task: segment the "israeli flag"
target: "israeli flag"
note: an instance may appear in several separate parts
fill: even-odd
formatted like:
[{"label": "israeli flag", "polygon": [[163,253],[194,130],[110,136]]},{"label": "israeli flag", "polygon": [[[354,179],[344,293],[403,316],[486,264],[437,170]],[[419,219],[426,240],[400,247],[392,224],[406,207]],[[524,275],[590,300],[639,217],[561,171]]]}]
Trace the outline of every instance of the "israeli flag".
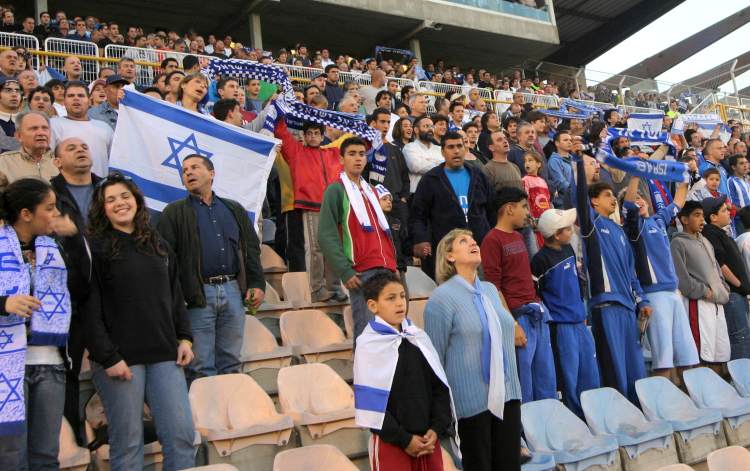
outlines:
[{"label": "israeli flag", "polygon": [[125,89],[125,97],[119,104],[119,115],[110,154],[110,170],[116,170],[131,177],[144,193],[150,209],[161,211],[171,202],[184,198],[187,194],[182,181],[182,161],[189,154],[197,154],[210,159],[216,169],[213,190],[217,195],[237,201],[247,210],[252,221],[256,222],[255,215],[260,213],[265,196],[267,180],[274,162],[275,150],[278,140],[218,121],[212,117],[193,112],[164,101],[158,100],[138,92]]},{"label": "israeli flag", "polygon": [[694,124],[702,137],[707,139],[711,137],[715,130],[716,126],[720,126],[719,132],[717,137],[726,144],[729,140],[731,136],[731,128],[723,122],[719,115],[715,114],[689,114],[682,115],[675,119],[671,131],[672,134],[683,134],[686,129],[688,124]]},{"label": "israeli flag", "polygon": [[628,130],[636,130],[647,133],[661,132],[664,113],[634,113],[629,115],[627,122],[627,126]]}]

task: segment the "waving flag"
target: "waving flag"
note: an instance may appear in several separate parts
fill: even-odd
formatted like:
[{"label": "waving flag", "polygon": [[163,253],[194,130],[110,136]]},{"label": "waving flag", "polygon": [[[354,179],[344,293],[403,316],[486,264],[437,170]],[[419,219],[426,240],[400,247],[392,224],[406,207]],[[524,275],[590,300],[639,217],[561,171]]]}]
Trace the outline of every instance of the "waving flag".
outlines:
[{"label": "waving flag", "polygon": [[688,124],[692,124],[696,125],[697,129],[701,134],[702,137],[708,139],[714,132],[717,126],[721,126],[717,137],[723,142],[727,143],[731,136],[731,130],[728,125],[724,124],[721,118],[716,114],[689,114],[682,115],[675,119],[671,131],[672,134],[683,134]]},{"label": "waving flag", "polygon": [[663,116],[665,115],[661,112],[659,113],[634,113],[629,115],[627,122],[627,126],[628,130],[633,130],[642,131],[647,133],[660,132],[662,128]]},{"label": "waving flag", "polygon": [[187,196],[181,178],[182,162],[187,155],[196,154],[206,157],[213,163],[215,170],[214,190],[217,195],[238,201],[248,212],[253,221],[260,212],[266,192],[266,182],[274,162],[275,150],[278,140],[218,121],[210,117],[193,112],[164,101],[157,100],[146,95],[126,89],[124,98],[120,103],[118,121],[113,140],[110,158],[110,169],[119,171],[131,177],[144,193],[151,209],[161,211],[169,203]]}]

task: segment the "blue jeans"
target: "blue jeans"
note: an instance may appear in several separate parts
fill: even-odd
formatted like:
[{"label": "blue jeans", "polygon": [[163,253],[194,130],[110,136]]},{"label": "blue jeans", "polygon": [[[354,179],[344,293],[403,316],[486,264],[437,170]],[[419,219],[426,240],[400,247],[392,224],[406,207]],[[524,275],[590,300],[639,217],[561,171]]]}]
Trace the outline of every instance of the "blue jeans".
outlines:
[{"label": "blue jeans", "polygon": [[110,378],[101,366],[92,362],[93,380],[102,400],[108,421],[108,433],[110,448],[110,465],[112,471],[122,471],[141,470],[144,466],[143,417],[143,403],[148,402],[156,428],[158,439],[162,446],[164,458],[163,469],[167,471],[189,468],[195,466],[194,428],[188,396],[187,386],[182,369],[172,360],[158,363],[145,365],[129,365],[133,376],[130,381]]},{"label": "blue jeans", "polygon": [[731,348],[731,359],[750,358],[750,328],[748,324],[748,302],[747,297],[731,291],[728,303],[724,305],[724,311]]},{"label": "blue jeans", "polygon": [[[353,337],[355,342],[357,337],[362,333],[368,322],[374,318],[374,316],[367,306],[367,302],[361,289],[353,289],[349,291],[354,327]],[[362,284],[378,273],[387,272],[391,271],[384,268],[374,268],[357,274]]]},{"label": "blue jeans", "polygon": [[240,369],[240,357],[243,341],[245,314],[242,295],[236,280],[216,285],[204,284],[204,290],[206,301],[206,307],[188,309],[193,337],[193,350],[195,358],[188,368],[188,376],[190,380],[219,374],[238,373]]},{"label": "blue jeans", "polygon": [[37,471],[58,470],[59,435],[63,413],[65,396],[65,371],[63,365],[27,365],[25,369],[24,392],[26,403],[26,432],[19,435],[0,437],[0,470],[24,470]]}]

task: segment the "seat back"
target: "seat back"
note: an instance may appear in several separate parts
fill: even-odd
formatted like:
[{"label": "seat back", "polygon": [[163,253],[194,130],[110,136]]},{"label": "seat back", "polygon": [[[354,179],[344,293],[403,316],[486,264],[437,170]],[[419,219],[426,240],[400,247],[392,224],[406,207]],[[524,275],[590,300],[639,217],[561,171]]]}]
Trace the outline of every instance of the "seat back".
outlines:
[{"label": "seat back", "polygon": [[267,423],[272,411],[275,415],[275,409],[271,399],[250,376],[243,374],[228,374],[197,379],[190,385],[189,398],[195,427],[200,431],[205,430],[230,430],[245,427],[255,423],[260,424]]},{"label": "seat back", "polygon": [[286,264],[282,258],[269,246],[265,244],[261,244],[261,264],[263,269],[282,269],[286,270],[287,268]]},{"label": "seat back", "polygon": [[343,311],[343,317],[346,334],[346,338],[353,339],[354,329],[353,315],[351,306],[346,306]]},{"label": "seat back", "polygon": [[273,466],[273,471],[296,471],[300,470],[313,471],[357,471],[358,468],[338,449],[332,445],[324,444],[319,445],[312,445],[284,451],[276,455]]},{"label": "seat back", "polygon": [[414,324],[423,329],[424,329],[424,312],[427,301],[426,299],[419,300],[409,301],[408,310],[408,317]]},{"label": "seat back", "polygon": [[337,343],[345,342],[346,338],[342,330],[324,313],[318,310],[285,311],[281,316],[279,325],[281,333],[282,343],[285,345],[305,346],[313,348],[318,348]]},{"label": "seat back", "polygon": [[750,397],[750,359],[744,358],[730,361],[727,364],[728,369],[734,385],[737,390],[742,397]]},{"label": "seat back", "polygon": [[309,306],[312,302],[308,276],[306,272],[287,272],[282,275],[282,286],[284,293],[284,299],[290,302],[296,307],[305,306]]},{"label": "seat back", "polygon": [[576,447],[580,447],[592,438],[592,434],[584,422],[569,410],[559,401],[551,399],[546,399],[522,404],[522,423],[525,436],[534,451],[561,451]]},{"label": "seat back", "polygon": [[265,353],[270,352],[277,348],[278,344],[274,336],[255,316],[245,316],[244,335],[241,356],[259,353]]},{"label": "seat back", "polygon": [[354,395],[352,390],[340,376],[328,365],[319,363],[311,363],[285,367],[280,370],[278,376],[278,389],[279,401],[282,412],[293,415],[306,413],[316,415],[322,415],[354,407]]},{"label": "seat back", "polygon": [[62,420],[59,438],[59,456],[64,457],[75,456],[79,451],[74,432],[71,426],[64,416]]},{"label": "seat back", "polygon": [[273,243],[275,241],[276,229],[276,225],[274,221],[270,219],[264,219],[262,225],[262,241],[264,244],[267,242]]},{"label": "seat back", "polygon": [[595,434],[617,434],[622,433],[626,434],[630,431],[635,431],[648,424],[646,419],[641,411],[616,390],[612,388],[602,388],[584,391],[581,395],[581,403],[587,423]]},{"label": "seat back", "polygon": [[635,384],[637,393],[641,407],[646,416],[651,420],[657,420],[678,421],[683,419],[687,415],[691,415],[697,408],[691,399],[668,379],[663,377],[655,376],[638,380]]},{"label": "seat back", "polygon": [[280,304],[281,300],[279,295],[277,291],[266,281],[265,291],[264,302],[270,304]]},{"label": "seat back", "polygon": [[229,464],[215,464],[213,465],[201,466],[193,468],[188,468],[182,471],[238,471],[237,468]]},{"label": "seat back", "polygon": [[726,407],[728,402],[739,397],[735,389],[712,370],[706,366],[687,370],[683,374],[684,380],[690,395],[693,400],[699,407],[706,408],[719,408]]},{"label": "seat back", "polygon": [[693,471],[695,470],[691,467],[685,464],[679,463],[675,464],[673,464],[662,467],[657,469],[656,471]]},{"label": "seat back", "polygon": [[731,471],[750,470],[750,451],[740,446],[730,446],[712,452],[708,454],[707,461],[709,471]]},{"label": "seat back", "polygon": [[431,294],[433,290],[437,287],[436,283],[419,268],[413,266],[409,266],[405,275],[405,279],[409,294],[410,299],[419,298],[428,298]]}]

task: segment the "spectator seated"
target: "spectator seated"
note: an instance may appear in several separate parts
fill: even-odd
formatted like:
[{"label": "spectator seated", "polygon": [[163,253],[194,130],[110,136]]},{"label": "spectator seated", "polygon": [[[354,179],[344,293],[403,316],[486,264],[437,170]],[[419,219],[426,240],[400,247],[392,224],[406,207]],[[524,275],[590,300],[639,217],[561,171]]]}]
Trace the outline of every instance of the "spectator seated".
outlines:
[{"label": "spectator seated", "polygon": [[724,419],[723,426],[728,445],[735,445],[746,446],[750,445],[750,398],[742,398],[735,389],[712,370],[704,367],[684,371],[684,380],[691,398],[700,408],[711,408],[720,410]]},{"label": "spectator seated", "polygon": [[708,455],[707,462],[709,471],[729,471],[750,469],[750,451],[740,446],[732,446],[712,452]]},{"label": "spectator seated", "polygon": [[343,454],[335,447],[331,445],[322,444],[320,445],[312,445],[286,451],[278,454],[274,462],[273,471],[295,471],[304,469],[311,471],[357,471],[357,467]]},{"label": "spectator seated", "polygon": [[419,299],[424,299],[428,298],[437,286],[433,280],[423,272],[419,267],[409,266],[406,272],[405,279],[410,300]]},{"label": "spectator seated", "polygon": [[641,411],[616,390],[611,387],[584,391],[581,395],[581,403],[588,425],[596,435],[614,435],[620,447],[620,456],[625,470],[650,470],[660,466],[677,463],[678,459],[671,425],[665,421],[647,421]]},{"label": "spectator seated", "polygon": [[734,386],[741,396],[746,398],[750,398],[750,359],[743,358],[734,360],[727,363],[727,366]]},{"label": "spectator seated", "polygon": [[722,415],[719,409],[699,409],[688,396],[667,379],[659,376],[636,380],[636,391],[644,414],[650,420],[666,420],[671,424],[675,432],[675,440],[680,461],[689,464],[700,462],[712,451],[726,446],[726,440],[721,427]]},{"label": "spectator seated", "polygon": [[352,341],[347,339],[341,329],[324,313],[318,310],[299,310],[297,311],[288,311],[281,315],[280,328],[283,345],[292,347],[295,355],[301,357],[307,363],[325,363],[329,365],[347,381],[351,381],[353,364]]},{"label": "spectator seated", "polygon": [[282,412],[293,418],[302,446],[317,444],[327,444],[335,446],[351,459],[355,461],[367,459],[369,432],[358,427],[354,420],[354,395],[352,389],[333,369],[326,365],[315,363],[287,367],[280,370],[278,378],[279,401]]},{"label": "spectator seated", "polygon": [[217,376],[200,378],[192,383],[189,394],[194,423],[202,438],[207,444],[206,454],[208,464],[228,463],[241,469],[270,469],[277,453],[294,446],[292,439],[293,423],[290,417],[277,413],[272,400],[251,377],[243,374],[229,374]]},{"label": "spectator seated", "polygon": [[86,471],[91,460],[90,453],[88,449],[77,445],[73,430],[67,420],[63,416],[60,434],[58,459],[60,463],[60,469],[66,471]]},{"label": "spectator seated", "polygon": [[617,439],[611,435],[600,435],[594,436],[586,425],[560,402],[552,399],[547,399],[523,404],[521,414],[523,429],[532,454],[539,452],[552,454],[556,463],[567,471],[582,471],[594,466],[599,466],[599,470],[620,470],[620,459],[617,452],[618,446]]},{"label": "spectator seated", "polygon": [[279,346],[273,334],[256,318],[252,316],[245,316],[244,336],[241,357],[242,364],[241,371],[250,375],[268,394],[275,395],[277,391],[276,382],[279,369],[290,365],[292,358],[292,346]]}]

